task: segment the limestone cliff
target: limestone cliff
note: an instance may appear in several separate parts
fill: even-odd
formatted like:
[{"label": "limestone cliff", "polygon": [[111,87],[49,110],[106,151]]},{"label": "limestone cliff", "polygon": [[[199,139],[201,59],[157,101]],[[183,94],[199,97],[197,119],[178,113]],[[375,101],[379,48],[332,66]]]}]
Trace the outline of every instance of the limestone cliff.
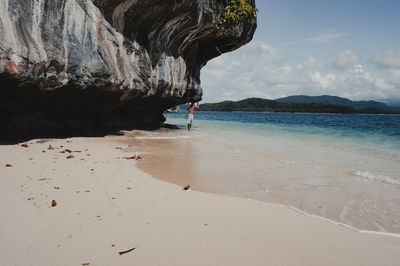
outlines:
[{"label": "limestone cliff", "polygon": [[[200,71],[207,61],[225,52],[234,50],[251,40],[256,27],[256,20],[249,21],[222,35],[217,35],[216,26],[226,4],[225,0],[5,0],[0,0],[0,138],[11,137],[40,137],[57,135],[90,134],[99,130],[114,130],[156,124],[162,121],[162,111],[181,103],[201,100]],[[254,0],[248,2],[254,5]]]}]

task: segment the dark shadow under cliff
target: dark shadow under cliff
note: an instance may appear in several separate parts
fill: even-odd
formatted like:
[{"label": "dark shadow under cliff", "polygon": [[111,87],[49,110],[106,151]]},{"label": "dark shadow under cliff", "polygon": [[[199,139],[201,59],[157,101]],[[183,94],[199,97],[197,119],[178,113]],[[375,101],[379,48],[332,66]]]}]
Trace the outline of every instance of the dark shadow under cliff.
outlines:
[{"label": "dark shadow under cliff", "polygon": [[162,114],[165,109],[172,104],[172,99],[163,99],[156,96],[146,97],[126,102],[120,102],[124,91],[107,89],[101,90],[88,88],[84,89],[69,87],[59,88],[55,90],[43,90],[34,85],[21,86],[20,81],[9,76],[1,75],[0,89],[2,93],[0,100],[0,142],[15,142],[38,138],[66,137],[79,136],[103,136],[109,134],[115,134],[120,130],[143,129],[157,129],[165,119]]}]

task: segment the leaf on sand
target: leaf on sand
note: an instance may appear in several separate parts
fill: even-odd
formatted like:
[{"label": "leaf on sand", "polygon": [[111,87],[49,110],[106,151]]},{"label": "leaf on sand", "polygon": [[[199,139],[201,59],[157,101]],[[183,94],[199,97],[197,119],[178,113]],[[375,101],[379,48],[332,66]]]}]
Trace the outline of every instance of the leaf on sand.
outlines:
[{"label": "leaf on sand", "polygon": [[28,146],[28,144],[24,143],[25,144],[21,144],[21,146],[27,148]]},{"label": "leaf on sand", "polygon": [[90,263],[82,263],[82,266],[86,266],[90,265]]},{"label": "leaf on sand", "polygon": [[186,189],[186,191],[190,189],[192,187],[190,185],[186,185],[184,188],[185,191]]},{"label": "leaf on sand", "polygon": [[53,207],[57,206],[57,202],[54,200],[52,200],[51,207]]},{"label": "leaf on sand", "polygon": [[10,164],[6,164],[5,167],[12,167],[12,165]]},{"label": "leaf on sand", "polygon": [[134,247],[134,248],[124,251],[119,252],[119,255],[123,255],[130,252],[135,250],[137,247]]},{"label": "leaf on sand", "polygon": [[72,153],[72,151],[68,149],[63,150],[68,153]]},{"label": "leaf on sand", "polygon": [[65,158],[69,159],[76,158],[73,156],[75,155],[70,155]]},{"label": "leaf on sand", "polygon": [[137,158],[136,155],[134,155],[130,157],[124,157],[124,159],[131,160],[133,160]]},{"label": "leaf on sand", "polygon": [[48,178],[43,178],[39,179],[39,181],[43,181],[47,179]]}]

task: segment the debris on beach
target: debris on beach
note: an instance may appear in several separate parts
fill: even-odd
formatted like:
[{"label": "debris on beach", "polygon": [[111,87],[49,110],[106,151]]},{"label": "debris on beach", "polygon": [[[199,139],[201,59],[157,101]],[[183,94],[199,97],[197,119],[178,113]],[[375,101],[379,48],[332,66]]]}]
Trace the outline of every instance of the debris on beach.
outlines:
[{"label": "debris on beach", "polygon": [[10,164],[6,164],[5,167],[12,167],[12,165]]},{"label": "debris on beach", "polygon": [[140,160],[143,159],[139,154],[136,159],[136,160]]},{"label": "debris on beach", "polygon": [[90,265],[90,263],[82,263],[82,266],[86,266]]},{"label": "debris on beach", "polygon": [[84,191],[87,193],[88,193],[91,191],[89,190]]},{"label": "debris on beach", "polygon": [[57,202],[54,200],[52,200],[51,205],[51,207],[53,207],[57,206]]},{"label": "debris on beach", "polygon": [[115,244],[112,244],[111,247],[115,247]]},{"label": "debris on beach", "polygon": [[43,181],[47,179],[48,178],[43,178],[39,179],[39,181]]},{"label": "debris on beach", "polygon": [[124,148],[118,147],[114,148],[117,149],[122,149]]},{"label": "debris on beach", "polygon": [[28,198],[27,200],[29,201],[34,200],[33,196],[32,198]]},{"label": "debris on beach", "polygon": [[54,189],[59,190],[61,188],[56,186],[55,185]]},{"label": "debris on beach", "polygon": [[72,153],[72,151],[68,149],[63,150],[68,153]]},{"label": "debris on beach", "polygon": [[190,185],[186,185],[184,188],[184,190],[187,190],[185,191],[190,190],[191,186]]},{"label": "debris on beach", "polygon": [[28,146],[28,144],[24,143],[25,144],[21,144],[21,146],[27,148]]},{"label": "debris on beach", "polygon": [[127,187],[128,191],[129,190],[133,189],[131,187]]},{"label": "debris on beach", "polygon": [[124,157],[124,159],[131,160],[137,159],[136,155],[134,155],[130,157]]},{"label": "debris on beach", "polygon": [[137,247],[134,247],[134,248],[124,251],[119,252],[119,255],[123,255],[130,252],[135,250]]},{"label": "debris on beach", "polygon": [[54,150],[53,146],[51,145],[49,145],[48,148],[48,150]]},{"label": "debris on beach", "polygon": [[75,155],[70,155],[65,158],[69,159],[76,158],[73,156]]}]

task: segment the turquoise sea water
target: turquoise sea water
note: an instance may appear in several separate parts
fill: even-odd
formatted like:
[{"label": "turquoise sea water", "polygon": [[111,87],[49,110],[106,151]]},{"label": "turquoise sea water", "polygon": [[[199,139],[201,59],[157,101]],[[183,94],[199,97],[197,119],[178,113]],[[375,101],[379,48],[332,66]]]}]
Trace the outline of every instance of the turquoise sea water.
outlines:
[{"label": "turquoise sea water", "polygon": [[[205,112],[196,112],[192,132],[187,133],[185,129],[186,113],[166,113],[167,123],[177,125],[179,130],[167,133],[167,138],[176,138],[175,142],[165,142],[163,147],[168,151],[163,155],[157,150],[160,161],[169,161],[162,173],[172,172],[170,181],[181,184],[190,183],[194,189],[227,195],[236,196],[291,206],[311,214],[320,216],[364,230],[395,233],[400,234],[400,116],[380,115],[305,114],[278,113]],[[166,138],[164,133],[155,137]]]}]

